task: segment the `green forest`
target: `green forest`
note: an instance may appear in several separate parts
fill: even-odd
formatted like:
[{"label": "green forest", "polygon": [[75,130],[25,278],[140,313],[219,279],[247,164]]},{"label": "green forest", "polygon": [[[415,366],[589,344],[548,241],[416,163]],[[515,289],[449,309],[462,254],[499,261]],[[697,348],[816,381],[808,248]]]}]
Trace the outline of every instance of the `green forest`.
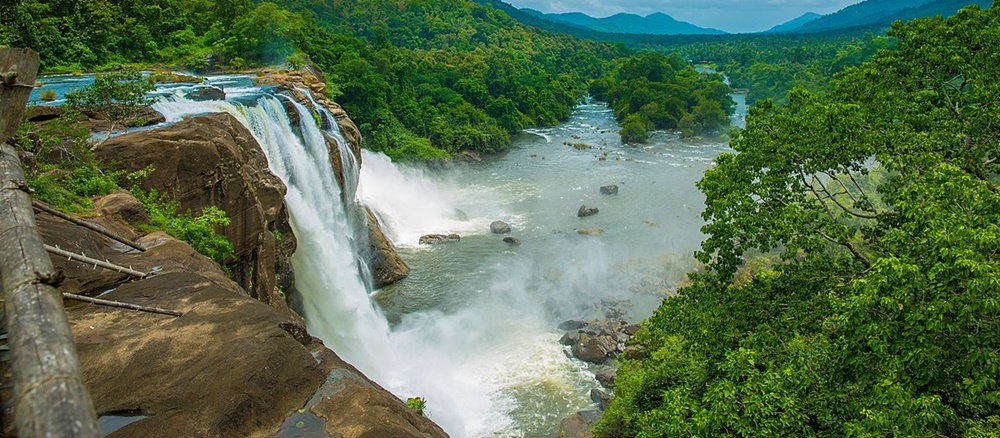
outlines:
[{"label": "green forest", "polygon": [[707,265],[677,297],[666,300],[637,336],[640,351],[624,361],[615,384],[616,398],[597,429],[601,437],[738,436],[916,436],[995,437],[1000,433],[1000,239],[1000,197],[999,192],[1000,92],[995,72],[1000,53],[1000,4],[989,10],[967,9],[950,19],[928,18],[892,26],[896,47],[838,75],[824,94],[796,88],[782,107],[766,100],[751,109],[746,126],[730,144],[738,153],[723,155],[698,185],[706,196],[706,240],[698,257]]},{"label": "green forest", "polygon": [[[398,160],[440,160],[465,149],[483,153],[499,152],[510,146],[509,134],[525,128],[554,125],[567,119],[570,109],[586,94],[590,81],[616,72],[633,51],[620,44],[591,42],[522,26],[498,9],[466,0],[390,2],[386,1],[334,2],[290,0],[276,3],[245,0],[162,0],[138,2],[90,2],[19,0],[7,5],[0,23],[0,44],[38,48],[44,72],[100,70],[121,64],[158,65],[201,71],[212,69],[240,70],[289,62],[290,66],[312,61],[327,75],[329,97],[336,99],[358,121],[368,149],[382,151]],[[699,79],[689,65],[678,64],[685,82],[681,87],[656,90],[658,101],[687,100],[694,87],[720,87]],[[729,121],[717,118],[692,125],[692,134],[721,130]],[[673,127],[699,103],[677,106],[673,124],[647,123],[649,129]],[[719,106],[727,111],[729,104],[723,98]]]},{"label": "green forest", "polygon": [[[328,95],[344,106],[363,132],[365,149],[384,152],[396,160],[428,161],[446,159],[462,150],[498,154],[511,146],[510,135],[522,129],[561,123],[585,95],[606,102],[620,123],[622,143],[644,143],[650,130],[680,131],[684,136],[729,135],[734,153],[721,155],[697,186],[704,194],[705,241],[696,256],[704,266],[674,298],[666,299],[632,341],[635,350],[620,360],[614,400],[594,431],[601,437],[745,436],[911,436],[1000,437],[1000,109],[1000,0],[987,9],[972,6],[949,18],[934,17],[895,23],[887,34],[779,35],[660,39],[632,44],[588,40],[523,25],[496,7],[467,0],[287,0],[268,2],[245,0],[13,0],[0,3],[0,46],[32,47],[40,54],[44,72],[90,72],[126,65],[207,72],[315,64],[326,74]],[[727,130],[734,106],[725,78],[749,93],[745,130]],[[712,66],[716,72],[699,73],[693,63]]]}]

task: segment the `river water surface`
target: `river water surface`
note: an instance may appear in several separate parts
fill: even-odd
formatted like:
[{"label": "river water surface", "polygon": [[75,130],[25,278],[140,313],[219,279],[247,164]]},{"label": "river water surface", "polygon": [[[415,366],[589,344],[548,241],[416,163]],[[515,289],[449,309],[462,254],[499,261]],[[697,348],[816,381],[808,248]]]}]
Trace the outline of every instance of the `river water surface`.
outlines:
[{"label": "river water surface", "polygon": [[[568,122],[552,128],[530,130],[515,137],[512,151],[474,164],[462,164],[443,171],[422,172],[394,165],[383,156],[365,153],[358,197],[376,211],[413,272],[406,279],[373,294],[392,326],[393,343],[409,363],[400,365],[421,376],[420,395],[426,398],[431,417],[443,424],[453,436],[554,436],[560,420],[582,409],[594,409],[588,390],[598,387],[592,373],[600,368],[570,358],[558,341],[563,332],[556,328],[561,320],[594,318],[604,306],[625,304],[634,323],[651,314],[658,304],[695,266],[692,255],[702,241],[700,213],[704,199],[695,185],[717,155],[730,150],[724,139],[682,141],[677,134],[657,132],[646,146],[621,146],[616,123],[609,109],[597,102],[577,106]],[[416,243],[426,233],[461,234],[461,242],[429,246]],[[514,230],[508,235],[490,234],[489,223],[495,220],[507,221]],[[581,219],[576,213],[581,205],[599,208],[599,214]],[[617,195],[601,195],[599,187],[614,183],[621,189]],[[577,229],[601,229],[600,236],[578,234]],[[504,236],[516,237],[522,244],[513,247],[502,241]],[[742,122],[742,96],[734,96],[740,105],[734,123]]]}]

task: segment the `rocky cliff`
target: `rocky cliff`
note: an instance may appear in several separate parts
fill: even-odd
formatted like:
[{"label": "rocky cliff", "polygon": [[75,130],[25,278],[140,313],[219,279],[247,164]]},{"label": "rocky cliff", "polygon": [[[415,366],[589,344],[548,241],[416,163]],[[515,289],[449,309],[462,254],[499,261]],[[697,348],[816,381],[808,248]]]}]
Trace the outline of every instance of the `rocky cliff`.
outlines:
[{"label": "rocky cliff", "polygon": [[151,172],[137,183],[145,190],[154,190],[179,203],[181,211],[190,211],[196,214],[206,207],[215,206],[225,211],[231,223],[220,230],[234,246],[234,259],[226,264],[238,284],[254,298],[265,303],[280,307],[285,304],[278,291],[290,287],[291,276],[281,277],[285,284],[278,285],[276,272],[289,272],[288,258],[295,249],[295,242],[283,201],[286,189],[283,183],[269,171],[266,157],[250,132],[230,114],[218,113],[189,119],[158,129],[131,133],[112,138],[95,149],[95,156],[102,161],[119,166],[130,172],[151,168]]},{"label": "rocky cliff", "polygon": [[[288,308],[281,291],[292,289],[290,258],[296,245],[283,201],[286,186],[269,171],[266,158],[251,133],[232,116],[220,113],[195,117],[164,127],[117,136],[94,148],[96,158],[128,171],[151,169],[139,183],[143,189],[157,191],[178,202],[182,210],[197,212],[210,205],[225,210],[232,223],[220,230],[232,243],[236,252],[227,266],[230,275],[186,244],[159,232],[142,236],[134,227],[149,218],[139,202],[123,191],[95,200],[95,209],[82,214],[89,221],[129,239],[136,239],[148,250],[140,253],[91,231],[43,214],[39,215],[39,230],[47,244],[155,274],[140,280],[56,257],[53,261],[68,275],[60,290],[183,312],[183,316],[175,317],[91,305],[67,304],[83,370],[96,407],[114,436],[245,436],[446,437],[440,428],[349,365],[307,332],[300,317]],[[361,251],[370,262],[376,285],[387,284],[406,276],[407,268],[380,229],[373,216],[360,209],[367,226]],[[337,105],[319,96],[315,101],[331,111],[360,162],[360,137],[353,123]],[[297,77],[284,82],[283,90],[301,102],[310,101],[307,90],[316,88],[317,79]],[[339,168],[341,157],[331,148],[331,162]]]},{"label": "rocky cliff", "polygon": [[[146,251],[139,253],[83,228],[43,214],[38,216],[39,229],[46,243],[156,275],[138,281],[57,257],[52,261],[70,278],[61,287],[61,291],[99,293],[101,298],[184,312],[176,317],[84,304],[69,304],[68,312],[85,378],[99,415],[105,418],[111,437],[208,437],[241,436],[253,437],[280,436],[395,437],[444,437],[444,432],[324,347],[320,340],[310,336],[297,318],[252,298],[213,263],[186,244],[159,232],[137,238]],[[131,227],[109,211],[98,210],[87,220],[129,238],[137,237]],[[117,430],[113,418],[140,419]]]}]

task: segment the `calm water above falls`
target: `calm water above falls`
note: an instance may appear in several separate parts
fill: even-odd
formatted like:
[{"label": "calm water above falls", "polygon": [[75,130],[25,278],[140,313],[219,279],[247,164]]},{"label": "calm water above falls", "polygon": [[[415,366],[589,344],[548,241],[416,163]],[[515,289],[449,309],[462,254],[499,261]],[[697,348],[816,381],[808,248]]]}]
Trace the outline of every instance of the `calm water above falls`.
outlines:
[{"label": "calm water above falls", "polygon": [[[601,104],[580,105],[566,124],[527,132],[516,137],[510,153],[442,171],[425,173],[393,165],[383,155],[365,154],[361,175],[359,199],[375,209],[413,271],[408,278],[373,295],[393,326],[396,349],[424,379],[423,393],[410,394],[426,397],[430,415],[455,436],[554,436],[561,419],[581,409],[592,409],[588,391],[598,386],[591,373],[599,368],[567,357],[556,325],[566,319],[590,319],[606,301],[631,303],[631,319],[636,321],[651,314],[665,291],[692,269],[692,252],[700,246],[703,197],[694,185],[719,153],[730,150],[723,141],[681,141],[675,134],[655,133],[647,146],[622,147],[612,113]],[[509,222],[522,245],[510,246],[488,230],[493,219]],[[417,245],[418,236],[430,233],[460,233],[461,242],[431,246]],[[596,216],[578,218],[576,214],[581,204],[601,209]],[[619,184],[619,195],[601,195],[600,185]],[[602,229],[601,236],[578,235],[578,228]],[[469,220],[456,220],[455,209],[462,210]],[[590,145],[580,150],[565,143]],[[451,391],[454,380],[464,384]]]}]

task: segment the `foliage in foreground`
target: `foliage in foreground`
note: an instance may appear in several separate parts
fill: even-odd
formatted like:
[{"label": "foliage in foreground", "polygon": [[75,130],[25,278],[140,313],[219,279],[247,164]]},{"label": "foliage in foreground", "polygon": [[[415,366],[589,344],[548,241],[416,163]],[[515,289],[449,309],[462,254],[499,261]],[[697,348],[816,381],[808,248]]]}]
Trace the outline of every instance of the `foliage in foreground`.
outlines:
[{"label": "foliage in foreground", "polygon": [[[699,184],[706,195],[706,240],[699,258],[710,268],[674,299],[666,300],[635,338],[643,353],[623,362],[616,381],[616,398],[596,429],[601,437],[706,436],[931,436],[1000,437],[1000,195],[998,191],[1000,88],[995,79],[996,59],[1000,59],[1000,3],[988,11],[969,7],[950,19],[930,18],[893,26],[890,35],[899,39],[898,49],[879,53],[872,60],[839,76],[828,97],[797,90],[783,108],[765,102],[752,109],[746,129],[731,143],[739,154],[722,156]],[[748,251],[779,251],[786,262],[737,286],[732,280]]]}]

